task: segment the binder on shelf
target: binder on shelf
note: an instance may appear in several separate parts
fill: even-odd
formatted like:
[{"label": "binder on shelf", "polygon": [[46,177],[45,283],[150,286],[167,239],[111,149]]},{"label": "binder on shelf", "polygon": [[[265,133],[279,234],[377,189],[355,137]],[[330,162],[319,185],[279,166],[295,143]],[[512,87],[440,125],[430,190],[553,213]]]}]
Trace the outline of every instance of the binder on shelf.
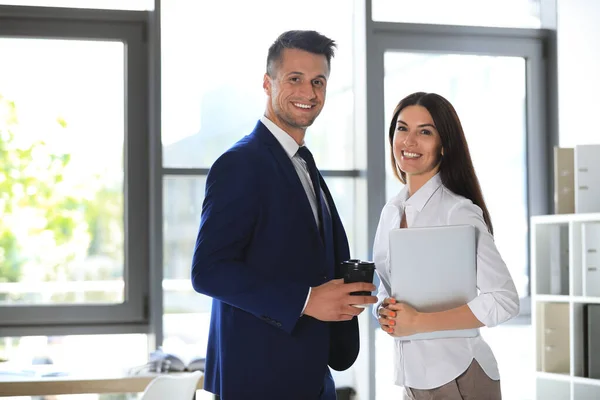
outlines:
[{"label": "binder on shelf", "polygon": [[582,270],[583,296],[600,297],[600,222],[588,222],[582,224],[582,264],[583,272]]},{"label": "binder on shelf", "polygon": [[600,379],[600,304],[586,304],[584,307],[584,376],[589,378]]},{"label": "binder on shelf", "polygon": [[569,236],[568,225],[556,225],[551,227],[549,234],[549,247],[550,255],[549,259],[550,265],[550,294],[555,295],[569,295]]},{"label": "binder on shelf", "polygon": [[600,161],[600,145],[577,145],[574,150],[575,172],[575,213],[593,213],[600,212]]},{"label": "binder on shelf", "polygon": [[569,303],[540,303],[541,319],[540,333],[541,343],[541,370],[544,372],[570,374],[570,346]]},{"label": "binder on shelf", "polygon": [[570,214],[575,213],[574,171],[575,167],[574,162],[574,148],[563,148],[555,146],[554,149],[554,210],[555,214]]}]

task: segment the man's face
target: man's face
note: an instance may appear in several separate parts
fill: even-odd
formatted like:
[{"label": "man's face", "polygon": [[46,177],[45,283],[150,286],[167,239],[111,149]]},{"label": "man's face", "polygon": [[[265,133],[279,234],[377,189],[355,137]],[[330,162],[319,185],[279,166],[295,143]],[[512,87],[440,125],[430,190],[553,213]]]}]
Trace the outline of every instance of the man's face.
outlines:
[{"label": "man's face", "polygon": [[275,63],[272,77],[265,73],[263,87],[269,98],[267,105],[267,117],[288,133],[304,132],[306,128],[312,124],[321,111],[325,101],[327,80],[329,73],[326,57],[297,49],[284,49],[280,63]]}]

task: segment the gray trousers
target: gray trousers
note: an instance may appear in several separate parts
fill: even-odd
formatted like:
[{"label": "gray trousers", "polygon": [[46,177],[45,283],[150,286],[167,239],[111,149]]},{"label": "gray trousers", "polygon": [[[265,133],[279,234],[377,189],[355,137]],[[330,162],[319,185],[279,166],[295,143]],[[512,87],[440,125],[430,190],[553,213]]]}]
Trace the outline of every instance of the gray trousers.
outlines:
[{"label": "gray trousers", "polygon": [[424,390],[405,387],[409,399],[414,400],[501,400],[501,389],[499,380],[492,380],[483,370],[477,361],[474,359],[468,369],[455,379],[448,383],[437,388]]}]

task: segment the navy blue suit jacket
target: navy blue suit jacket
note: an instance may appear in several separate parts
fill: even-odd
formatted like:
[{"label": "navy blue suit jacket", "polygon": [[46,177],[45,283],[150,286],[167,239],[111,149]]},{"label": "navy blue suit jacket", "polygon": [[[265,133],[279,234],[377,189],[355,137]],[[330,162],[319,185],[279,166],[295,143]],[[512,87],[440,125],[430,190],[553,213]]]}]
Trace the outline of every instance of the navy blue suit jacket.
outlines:
[{"label": "navy blue suit jacket", "polygon": [[333,222],[335,265],[327,265],[325,250],[306,194],[290,159],[284,149],[260,121],[252,133],[239,141],[213,164],[208,174],[200,228],[193,258],[192,281],[195,291],[213,297],[205,376],[205,390],[219,394],[224,400],[243,399],[335,399],[335,390],[327,364],[337,370],[345,370],[353,364],[359,352],[358,318],[345,322],[326,323],[301,314],[309,289],[341,276],[339,263],[350,258],[347,238],[330,193],[321,176],[320,181],[328,202]]}]

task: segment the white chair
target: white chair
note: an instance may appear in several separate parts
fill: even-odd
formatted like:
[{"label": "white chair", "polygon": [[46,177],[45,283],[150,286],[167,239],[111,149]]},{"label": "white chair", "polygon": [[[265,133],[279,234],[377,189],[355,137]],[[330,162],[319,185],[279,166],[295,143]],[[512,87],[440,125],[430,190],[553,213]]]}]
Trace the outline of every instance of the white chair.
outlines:
[{"label": "white chair", "polygon": [[195,398],[195,394],[199,380],[204,374],[200,371],[181,374],[167,374],[159,375],[150,382],[146,388],[140,400],[163,400],[167,399],[176,400],[191,400]]}]

